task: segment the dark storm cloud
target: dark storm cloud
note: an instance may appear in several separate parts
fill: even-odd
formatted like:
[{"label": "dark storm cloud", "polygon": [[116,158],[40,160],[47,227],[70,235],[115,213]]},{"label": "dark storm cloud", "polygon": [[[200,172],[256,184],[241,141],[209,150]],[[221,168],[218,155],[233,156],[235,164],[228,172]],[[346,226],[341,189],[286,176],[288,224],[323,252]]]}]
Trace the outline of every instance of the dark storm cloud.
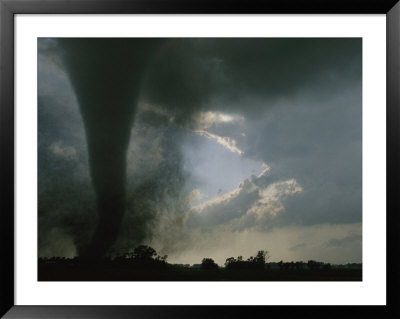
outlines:
[{"label": "dark storm cloud", "polygon": [[[160,51],[148,74],[143,93],[145,100],[169,109],[180,122],[190,119],[200,110],[220,108],[226,111],[243,113],[247,116],[257,116],[262,109],[271,105],[277,100],[293,97],[300,92],[308,91],[316,97],[336,92],[361,79],[361,39],[342,38],[272,39],[240,39],[180,39],[170,40]],[[253,101],[258,99],[263,100],[263,107]]]},{"label": "dark storm cloud", "polygon": [[166,109],[173,117],[176,123],[185,125],[194,119],[192,117],[208,103],[214,93],[218,91],[224,83],[223,72],[220,59],[212,54],[208,55],[201,55],[203,41],[199,40],[183,39],[171,39],[161,46],[146,75],[145,81],[142,92],[142,97],[148,102]]}]

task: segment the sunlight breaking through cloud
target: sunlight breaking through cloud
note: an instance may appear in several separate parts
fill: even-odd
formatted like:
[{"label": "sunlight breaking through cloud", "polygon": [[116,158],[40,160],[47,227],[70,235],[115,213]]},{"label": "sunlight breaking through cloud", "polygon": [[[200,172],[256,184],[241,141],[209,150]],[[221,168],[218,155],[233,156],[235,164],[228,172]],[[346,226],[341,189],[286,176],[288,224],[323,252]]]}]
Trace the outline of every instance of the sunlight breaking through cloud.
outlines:
[{"label": "sunlight breaking through cloud", "polygon": [[233,139],[229,137],[222,137],[204,130],[202,131],[193,131],[201,136],[205,136],[216,141],[216,142],[220,144],[232,152],[242,155],[245,153],[240,149],[238,148],[236,144],[237,144],[236,140]]},{"label": "sunlight breaking through cloud", "polygon": [[209,112],[201,112],[198,116],[196,125],[197,124],[200,130],[205,130],[209,128],[213,125],[215,124],[226,123],[233,123],[235,124],[244,121],[244,117],[236,114],[226,114],[226,113],[207,111]]},{"label": "sunlight breaking through cloud", "polygon": [[263,171],[257,176],[260,177],[265,176],[270,170],[270,166],[264,162],[262,163]]},{"label": "sunlight breaking through cloud", "polygon": [[254,205],[247,211],[246,215],[255,215],[258,219],[266,215],[273,217],[277,216],[277,214],[285,209],[284,205],[282,201],[288,195],[292,195],[303,191],[302,187],[301,187],[294,178],[289,180],[276,182],[263,189],[260,189],[259,192],[260,199],[254,203]]}]

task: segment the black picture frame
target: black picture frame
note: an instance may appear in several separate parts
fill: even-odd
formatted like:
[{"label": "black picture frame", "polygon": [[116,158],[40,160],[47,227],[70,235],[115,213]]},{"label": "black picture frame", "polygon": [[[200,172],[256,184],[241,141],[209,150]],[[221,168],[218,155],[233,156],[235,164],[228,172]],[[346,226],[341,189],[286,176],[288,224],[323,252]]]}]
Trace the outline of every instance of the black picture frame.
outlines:
[{"label": "black picture frame", "polygon": [[[393,318],[399,316],[398,297],[399,272],[396,268],[396,248],[399,243],[398,220],[397,214],[399,210],[396,182],[399,178],[398,164],[400,159],[398,140],[400,136],[400,76],[399,72],[400,40],[400,3],[396,0],[312,0],[232,1],[224,2],[220,0],[193,1],[177,0],[69,0],[40,1],[36,0],[0,0],[1,37],[0,114],[0,241],[1,248],[0,267],[0,315],[10,318],[142,318],[183,317],[187,318],[211,316],[219,317],[250,316],[259,311],[264,316],[286,316],[307,317],[320,316],[336,318],[345,318],[363,315],[369,315],[375,318]],[[291,14],[309,13],[322,14],[385,14],[387,24],[386,43],[387,55],[387,172],[387,201],[386,206],[387,230],[387,306],[239,306],[235,307],[217,306],[29,306],[14,305],[14,159],[14,18],[16,14],[112,14],[131,13],[142,14],[146,13],[159,14],[276,14],[280,13]]]}]

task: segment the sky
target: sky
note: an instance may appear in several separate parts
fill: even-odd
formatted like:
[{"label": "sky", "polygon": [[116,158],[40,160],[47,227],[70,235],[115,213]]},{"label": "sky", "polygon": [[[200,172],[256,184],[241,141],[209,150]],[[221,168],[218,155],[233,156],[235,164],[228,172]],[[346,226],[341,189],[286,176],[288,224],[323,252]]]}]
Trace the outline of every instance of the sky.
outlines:
[{"label": "sky", "polygon": [[[93,177],[94,156],[89,157],[90,140],[88,115],[82,112],[85,101],[101,101],[114,94],[114,86],[132,87],[132,118],[129,127],[126,151],[126,204],[118,235],[109,253],[115,255],[128,251],[140,244],[151,245],[161,255],[167,254],[169,262],[189,264],[198,263],[205,257],[212,258],[222,266],[227,257],[252,256],[259,250],[269,250],[271,261],[306,261],[311,259],[333,263],[362,262],[362,43],[360,38],[242,38],[125,39],[123,48],[103,39],[91,40],[99,54],[88,56],[87,65],[95,65],[95,72],[114,75],[101,88],[82,94],[77,78],[71,75],[71,65],[65,57],[69,52],[59,39],[39,38],[38,43],[38,196],[39,256],[76,256],[90,242],[100,218],[96,207],[97,189]],[[110,133],[106,137],[118,144],[117,136]],[[80,77],[84,77],[86,69],[82,67]],[[117,99],[111,110],[119,108]],[[135,77],[123,75],[136,71]],[[83,44],[79,50],[89,50]]]}]

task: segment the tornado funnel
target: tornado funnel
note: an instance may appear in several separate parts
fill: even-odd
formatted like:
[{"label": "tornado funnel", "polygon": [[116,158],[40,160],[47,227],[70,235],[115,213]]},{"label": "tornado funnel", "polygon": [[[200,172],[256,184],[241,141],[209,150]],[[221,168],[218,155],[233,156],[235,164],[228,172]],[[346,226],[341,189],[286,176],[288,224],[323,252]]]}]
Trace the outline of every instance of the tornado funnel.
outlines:
[{"label": "tornado funnel", "polygon": [[109,250],[118,236],[125,208],[126,153],[135,112],[140,86],[147,63],[159,40],[154,39],[108,38],[61,38],[58,42],[63,52],[63,58],[68,75],[77,97],[85,128],[88,146],[90,172],[93,186],[97,195],[98,222],[91,243],[80,252],[81,257],[95,259],[103,257]]}]

